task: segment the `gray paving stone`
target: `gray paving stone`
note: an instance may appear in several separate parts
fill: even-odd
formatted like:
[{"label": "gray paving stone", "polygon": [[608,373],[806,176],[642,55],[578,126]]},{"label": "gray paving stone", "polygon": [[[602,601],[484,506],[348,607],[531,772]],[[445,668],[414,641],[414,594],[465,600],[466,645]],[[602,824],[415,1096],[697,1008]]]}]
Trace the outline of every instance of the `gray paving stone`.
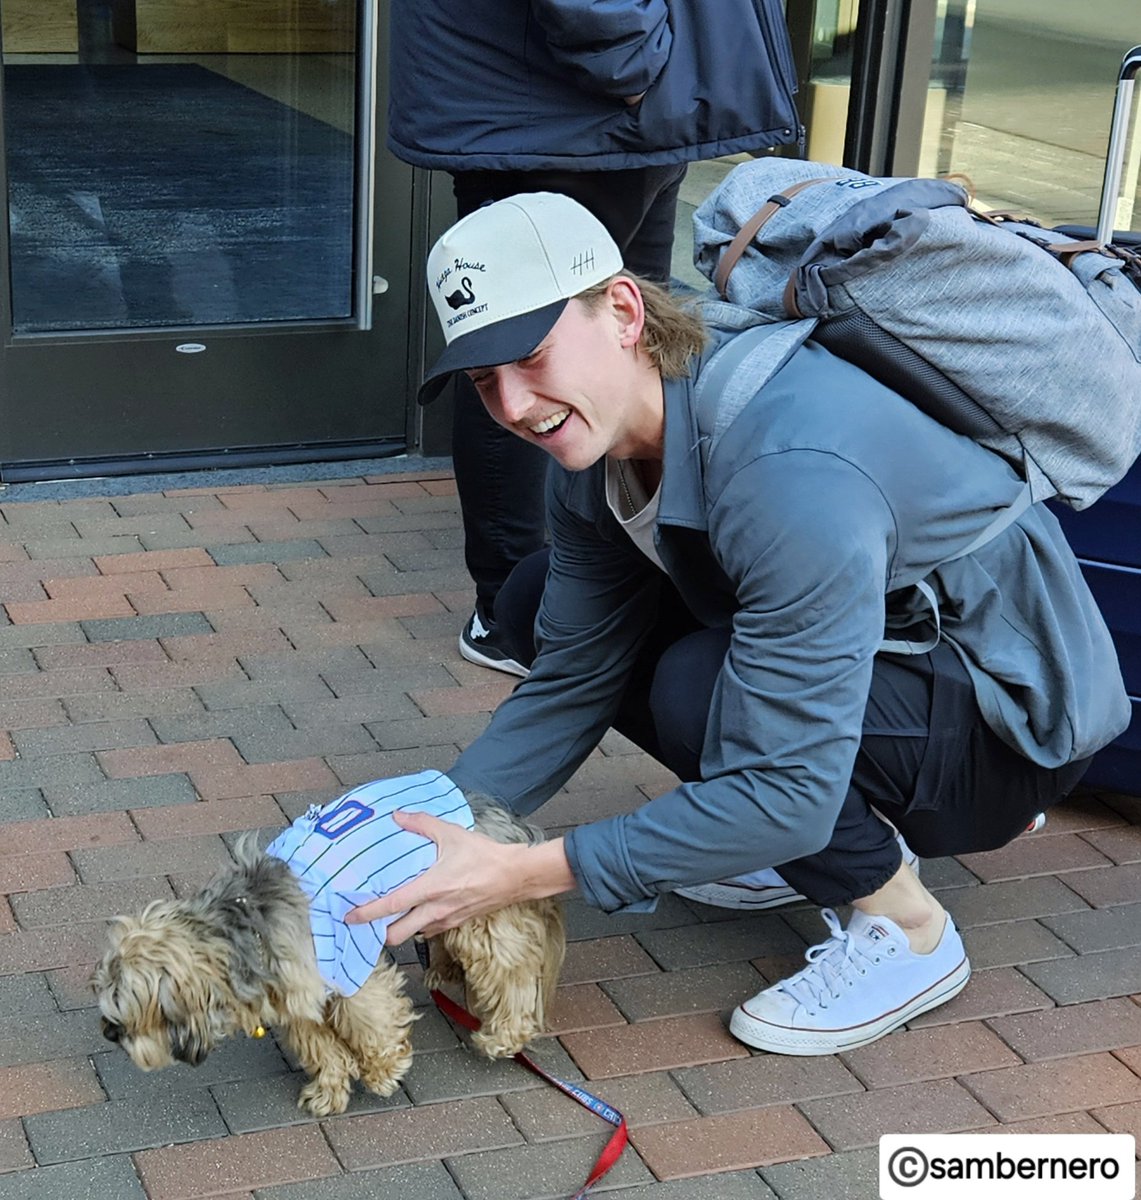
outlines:
[{"label": "gray paving stone", "polygon": [[185,874],[200,876],[234,865],[222,839],[214,836],[200,836],[164,841],[150,841],[128,845],[75,850],[71,852],[71,859],[84,883],[144,877],[158,874],[171,875]]},{"label": "gray paving stone", "polygon": [[3,823],[43,818],[52,814],[46,802],[41,791],[35,788],[14,789],[4,793],[3,803],[0,807],[0,827]]},{"label": "gray paving stone", "polygon": [[261,1082],[289,1073],[289,1067],[273,1036],[259,1039],[238,1036],[229,1039],[214,1049],[198,1067],[177,1063],[160,1071],[144,1072],[137,1068],[122,1049],[104,1041],[105,1052],[94,1055],[92,1061],[104,1090],[112,1100],[144,1100],[151,1095],[174,1090],[201,1090],[240,1081],[260,1086]]},{"label": "gray paving stone", "polygon": [[461,1043],[461,1039],[448,1020],[438,1011],[420,980],[410,979],[407,992],[420,1015],[412,1034],[416,1054],[420,1054],[446,1050],[455,1050]]},{"label": "gray paving stone", "polygon": [[752,996],[767,984],[763,976],[747,962],[733,962],[704,967],[667,971],[656,974],[603,982],[601,986],[628,1020],[633,1022],[665,1016],[725,1010]]},{"label": "gray paving stone", "polygon": [[819,1200],[823,1196],[833,1200],[866,1200],[879,1195],[878,1147],[761,1168],[760,1174],[782,1200]]},{"label": "gray paving stone", "polygon": [[112,1101],[88,1107],[34,1115],[23,1119],[29,1144],[39,1164],[51,1164],[225,1136],[226,1127],[211,1096],[205,1091],[176,1090],[152,1095],[144,1101]]},{"label": "gray paving stone", "polygon": [[620,1200],[778,1200],[777,1196],[755,1171],[711,1175],[651,1184],[623,1190],[615,1194]]},{"label": "gray paving stone", "polygon": [[[254,1080],[243,1080],[214,1086],[211,1090],[231,1133],[248,1133],[297,1124],[312,1123],[317,1119],[298,1107],[298,1098],[309,1077],[300,1071]],[[352,1092],[346,1116],[411,1107],[408,1098],[401,1090],[386,1098],[369,1093],[357,1084]]]},{"label": "gray paving stone", "polygon": [[387,751],[353,755],[327,756],[329,766],[346,787],[352,787],[376,779],[417,772],[428,769],[445,769],[455,759],[455,752],[442,751],[438,746],[420,746],[409,749],[391,752]]},{"label": "gray paving stone", "polygon": [[1069,945],[1082,954],[1134,946],[1141,942],[1141,903],[1111,908],[1090,910],[1040,918],[1042,923]]},{"label": "gray paving stone", "polygon": [[582,940],[689,926],[693,925],[693,915],[686,903],[673,895],[663,895],[653,913],[609,914],[595,908],[576,898],[568,899],[565,911],[568,940]]},{"label": "gray paving stone", "polygon": [[154,745],[158,741],[148,721],[137,719],[88,723],[70,726],[59,726],[13,731],[11,738],[19,754],[23,756],[53,755]]},{"label": "gray paving stone", "polygon": [[383,751],[405,751],[424,746],[451,746],[466,747],[486,729],[489,718],[487,712],[454,716],[413,718],[379,724],[369,723],[365,726]]},{"label": "gray paving stone", "polygon": [[375,679],[373,664],[359,648],[341,646],[322,652],[294,652],[288,655],[238,655],[238,661],[250,679],[257,682],[302,679],[324,679],[327,683],[331,676],[363,674]]},{"label": "gray paving stone", "polygon": [[0,651],[0,674],[21,674],[34,672],[38,667],[30,648],[11,648]]},{"label": "gray paving stone", "polygon": [[1039,922],[1027,920],[978,927],[965,931],[963,937],[965,948],[975,970],[1004,966],[1021,966],[1027,962],[1071,957],[1074,951]]},{"label": "gray paving stone", "polygon": [[920,874],[926,886],[933,891],[940,891],[965,887],[980,887],[978,878],[954,858],[946,857],[934,859],[920,859]]},{"label": "gray paving stone", "polygon": [[43,974],[42,973],[0,976],[0,1012],[10,1019],[20,1022],[32,1014],[56,1014],[57,1006]]},{"label": "gray paving stone", "polygon": [[245,762],[250,764],[267,763],[313,758],[330,758],[335,755],[365,754],[377,750],[376,742],[362,725],[345,724],[339,725],[332,724],[285,732],[244,733],[231,738]]},{"label": "gray paving stone", "polygon": [[87,639],[77,622],[61,622],[54,623],[18,625],[10,626],[0,629],[0,649],[47,647],[56,645],[86,643]]},{"label": "gray paving stone", "polygon": [[[17,1119],[0,1120],[0,1183],[10,1176],[4,1176],[3,1172],[16,1172],[25,1173],[36,1164],[27,1143],[21,1122]],[[19,1191],[13,1195],[20,1196]]]},{"label": "gray paving stone", "polygon": [[11,896],[10,901],[18,922],[23,928],[50,927],[105,919],[119,914],[135,912],[150,900],[172,898],[173,893],[165,876],[145,878],[89,885],[50,888]]},{"label": "gray paving stone", "polygon": [[[495,1095],[544,1085],[538,1077],[520,1065],[510,1060],[489,1061],[464,1047],[417,1056],[402,1085],[415,1105],[469,1097]],[[543,1038],[530,1048],[529,1057],[556,1077],[571,1081],[581,1081],[584,1077],[555,1038]]]},{"label": "gray paving stone", "polygon": [[704,1115],[740,1111],[763,1106],[797,1104],[808,1100],[860,1093],[865,1090],[859,1080],[834,1056],[802,1056],[759,1054],[748,1058],[675,1070],[671,1074],[690,1102]]},{"label": "gray paving stone", "polygon": [[410,545],[406,548],[398,548],[388,545],[383,552],[385,557],[397,570],[414,576],[424,571],[440,569],[447,570],[454,568],[458,557],[454,549],[433,547],[422,535],[410,535],[418,539],[419,545]]},{"label": "gray paving stone", "polygon": [[[203,541],[201,532],[184,527],[180,529],[166,529],[153,532],[140,532],[136,535],[143,549],[149,551],[201,547]],[[256,542],[253,532],[242,526],[236,526],[225,531],[211,530],[210,543],[213,547]]]},{"label": "gray paving stone", "polygon": [[73,556],[84,560],[96,557],[138,552],[143,549],[142,544],[136,537],[129,535],[122,536],[110,535],[92,539],[81,538],[73,532],[71,537],[58,533],[54,536],[25,540],[23,545],[31,560],[63,559]]},{"label": "gray paving stone", "polygon": [[140,693],[99,693],[63,698],[63,706],[70,721],[76,724],[96,721],[127,720],[133,718],[148,719],[153,716],[172,716],[203,711],[203,704],[192,688],[168,689],[149,689]]},{"label": "gray paving stone", "polygon": [[772,914],[763,913],[725,922],[671,930],[637,933],[636,940],[667,971],[718,963],[746,960],[764,956],[801,954],[805,948],[805,942],[781,917]]},{"label": "gray paving stone", "polygon": [[110,1157],[96,1158],[50,1166],[0,1176],[0,1200],[146,1200],[146,1194],[127,1154]]},{"label": "gray paving stone", "polygon": [[109,1043],[102,1037],[98,1020],[89,1009],[72,1012],[35,1012],[31,1015],[7,1011],[0,1019],[0,1067],[104,1053]]},{"label": "gray paving stone", "polygon": [[[445,1164],[458,1183],[466,1200],[563,1200],[581,1185],[588,1175],[607,1139],[608,1134],[602,1133],[593,1137],[479,1152],[445,1159]],[[632,1148],[627,1148],[604,1181],[605,1190],[650,1183],[654,1177]]]},{"label": "gray paving stone", "polygon": [[1054,876],[1037,877],[989,884],[984,887],[970,887],[941,897],[961,930],[1002,921],[1032,918],[1081,910],[1090,907]]},{"label": "gray paving stone", "polygon": [[200,493],[190,496],[184,494],[140,493],[113,496],[110,501],[113,510],[127,517],[145,513],[164,513],[173,511],[189,516],[220,511],[223,507],[217,496],[205,493]]},{"label": "gray paving stone", "polygon": [[0,794],[7,794],[9,789],[39,788],[46,795],[55,789],[100,782],[105,778],[93,754],[83,754],[59,755],[0,762]]},{"label": "gray paving stone", "polygon": [[198,796],[187,775],[181,773],[114,780],[102,780],[78,786],[53,787],[45,785],[45,799],[53,815],[60,816],[196,803]]},{"label": "gray paving stone", "polygon": [[[176,531],[189,532],[189,526],[178,512],[127,514],[112,510],[109,514],[93,517],[80,517],[71,522],[82,538],[97,538],[107,535],[136,535]],[[199,535],[196,545],[202,543]]]},{"label": "gray paving stone", "polygon": [[429,543],[436,547],[462,551],[464,544],[464,533],[462,525],[453,524],[441,527],[423,529],[422,534]]},{"label": "gray paving stone", "polygon": [[360,515],[355,518],[356,523],[367,533],[384,533],[410,530],[425,531],[435,529],[451,529],[460,528],[458,503],[453,509],[442,509],[431,512],[411,514],[400,513],[395,515],[373,516]]},{"label": "gray paving stone", "polygon": [[176,743],[224,738],[236,738],[255,735],[259,730],[268,734],[296,732],[280,707],[273,704],[239,710],[202,711],[179,715],[157,716],[150,722],[162,743]]},{"label": "gray paving stone", "polygon": [[291,715],[290,706],[296,704],[299,708],[306,702],[318,703],[333,698],[333,692],[318,675],[262,681],[247,681],[239,680],[197,685],[194,691],[207,710],[241,709],[279,704]]},{"label": "gray paving stone", "polygon": [[1141,993],[1141,945],[1121,949],[1082,955],[1077,958],[1034,963],[1021,967],[1022,972],[1059,1004],[1073,1004],[1085,1001]]},{"label": "gray paving stone", "polygon": [[371,570],[360,575],[361,580],[373,595],[396,595],[408,592],[440,592],[463,591],[471,586],[470,578],[462,565],[449,568],[440,568],[403,572],[393,569],[392,573],[384,573],[378,570]]},{"label": "gray paving stone", "polygon": [[[56,1006],[61,1012],[70,1012],[82,1010],[93,1010],[96,1006],[96,1000],[90,985],[91,964],[87,963],[63,968],[46,969],[43,974]],[[97,953],[93,950],[89,957],[93,960]]]},{"label": "gray paving stone", "polygon": [[210,634],[216,632],[202,613],[169,613],[145,616],[141,615],[125,618],[107,618],[81,621],[80,626],[89,640],[95,642],[129,640],[151,640],[159,638]]},{"label": "gray paving stone", "polygon": [[463,1196],[441,1162],[424,1162],[403,1165],[338,1177],[255,1190],[252,1195],[258,1200],[381,1200],[386,1197],[401,1200],[463,1200]]},{"label": "gray paving stone", "polygon": [[[299,729],[316,728],[338,724],[388,723],[394,720],[416,718],[420,711],[404,690],[387,688],[383,690],[378,689],[336,699],[328,689],[323,698],[283,702],[281,706],[292,723]],[[383,682],[383,676],[375,681]]]},{"label": "gray paving stone", "polygon": [[283,563],[300,560],[307,561],[327,556],[317,540],[300,538],[296,540],[285,540],[236,544],[222,544],[211,539],[210,544],[204,547],[219,565],[231,565],[261,563]]}]

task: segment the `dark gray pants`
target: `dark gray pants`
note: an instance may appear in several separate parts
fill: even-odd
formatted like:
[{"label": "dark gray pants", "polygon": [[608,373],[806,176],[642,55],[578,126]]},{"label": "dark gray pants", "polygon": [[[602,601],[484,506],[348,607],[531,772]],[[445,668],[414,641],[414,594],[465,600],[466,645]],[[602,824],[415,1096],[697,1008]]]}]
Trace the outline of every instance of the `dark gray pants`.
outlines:
[{"label": "dark gray pants", "polygon": [[[895,874],[902,860],[897,841],[873,808],[893,823],[918,855],[934,857],[1000,848],[1024,831],[1033,817],[1066,796],[1085,772],[1089,759],[1055,769],[1041,768],[1005,745],[982,720],[968,675],[951,648],[942,643],[930,654],[914,656],[877,655],[852,779],[828,846],[818,853],[778,866],[787,882],[818,905],[836,906],[871,894]],[[700,780],[700,763],[713,687],[729,647],[730,631],[699,626],[670,584],[663,582],[659,621],[640,655],[614,726],[685,781]],[[543,550],[521,564],[501,592],[499,619],[521,662],[529,665],[535,653],[532,631],[546,573],[548,553]]]}]

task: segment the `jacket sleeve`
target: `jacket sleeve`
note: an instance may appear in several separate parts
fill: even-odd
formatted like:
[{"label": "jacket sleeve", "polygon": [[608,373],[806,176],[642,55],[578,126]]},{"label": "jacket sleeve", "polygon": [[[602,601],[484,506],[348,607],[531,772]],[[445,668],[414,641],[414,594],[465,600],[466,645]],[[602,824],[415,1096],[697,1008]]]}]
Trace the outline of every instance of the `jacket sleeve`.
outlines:
[{"label": "jacket sleeve", "polygon": [[895,533],[891,513],[878,488],[852,466],[817,451],[790,451],[750,463],[737,472],[711,506],[709,532],[713,549],[735,584],[739,609],[733,620],[730,648],[714,690],[699,782],[685,783],[633,811],[572,830],[565,841],[570,864],[587,902],[608,911],[647,908],[660,892],[783,863],[817,851],[827,844],[849,784],[867,701],[874,655],[883,635],[885,583]]},{"label": "jacket sleeve", "polygon": [[672,37],[665,0],[532,0],[533,15],[545,33],[550,53],[583,90],[616,97],[634,96],[644,92],[653,84],[669,59]]},{"label": "jacket sleeve", "polygon": [[550,566],[536,625],[539,654],[528,678],[498,707],[484,733],[462,753],[447,773],[463,791],[488,794],[521,815],[534,811],[566,782],[610,728],[631,669],[656,614],[661,575],[623,535],[611,542],[599,534],[591,520],[575,515],[554,496],[547,509],[552,541]]}]

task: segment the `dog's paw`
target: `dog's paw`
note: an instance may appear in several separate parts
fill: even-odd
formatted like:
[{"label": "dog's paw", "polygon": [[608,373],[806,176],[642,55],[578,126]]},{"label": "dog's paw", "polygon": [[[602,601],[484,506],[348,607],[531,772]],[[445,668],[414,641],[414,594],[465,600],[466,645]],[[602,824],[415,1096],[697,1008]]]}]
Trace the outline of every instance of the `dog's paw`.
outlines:
[{"label": "dog's paw", "polygon": [[480,1054],[490,1059],[510,1058],[524,1049],[529,1042],[538,1034],[539,1030],[533,1025],[529,1025],[525,1028],[510,1030],[502,1028],[485,1029],[471,1034],[471,1046]]},{"label": "dog's paw", "polygon": [[323,1117],[343,1113],[348,1106],[351,1088],[347,1080],[334,1082],[323,1079],[313,1079],[302,1088],[298,1102],[298,1107],[306,1110],[316,1117]]}]

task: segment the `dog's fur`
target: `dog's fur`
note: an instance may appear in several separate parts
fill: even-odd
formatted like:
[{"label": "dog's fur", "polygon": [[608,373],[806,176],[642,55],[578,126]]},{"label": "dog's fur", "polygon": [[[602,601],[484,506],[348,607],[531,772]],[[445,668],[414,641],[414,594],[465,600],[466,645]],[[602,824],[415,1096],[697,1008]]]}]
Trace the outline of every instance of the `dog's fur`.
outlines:
[{"label": "dog's fur", "polygon": [[[298,1104],[319,1117],[345,1111],[354,1078],[382,1097],[393,1093],[413,1060],[409,1029],[416,1018],[399,970],[383,957],[363,987],[352,996],[330,994],[318,972],[305,895],[286,865],[258,851],[253,836],[241,839],[234,854],[238,864],[189,900],[152,901],[138,917],[117,916],[108,930],[109,945],[92,978],[106,1038],[122,1045],[138,1068],[151,1071],[180,1061],[197,1066],[225,1037],[275,1025],[309,1077]],[[542,1031],[566,948],[561,905],[554,898],[508,906],[432,938],[427,987],[463,983],[468,1006],[483,1026],[471,1039],[476,1049],[490,1058],[510,1057]],[[477,830],[499,842],[535,842],[543,836],[491,802],[478,797],[470,800]]]}]

